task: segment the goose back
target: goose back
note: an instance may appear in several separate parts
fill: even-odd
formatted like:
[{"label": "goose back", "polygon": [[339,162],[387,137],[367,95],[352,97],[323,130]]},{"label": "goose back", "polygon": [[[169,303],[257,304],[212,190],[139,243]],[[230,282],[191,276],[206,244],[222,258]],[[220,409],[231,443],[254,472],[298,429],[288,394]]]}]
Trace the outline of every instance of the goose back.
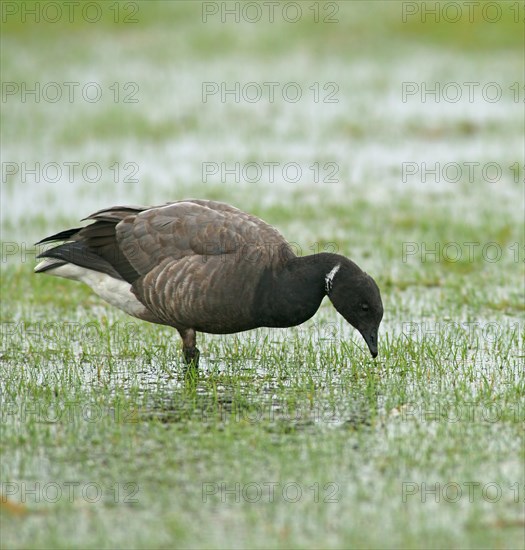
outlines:
[{"label": "goose back", "polygon": [[189,328],[212,333],[231,333],[254,328],[258,323],[251,310],[258,281],[266,271],[278,269],[293,253],[284,238],[276,229],[257,218],[228,205],[211,201],[179,201],[165,206],[147,210],[136,216],[125,218],[117,227],[117,241],[127,258],[141,276],[132,284],[132,290],[143,304],[163,322],[179,329]]},{"label": "goose back", "polygon": [[[273,227],[256,217],[224,203],[206,200],[183,200],[152,208],[133,206],[112,207],[98,211],[86,218],[95,222],[87,226],[61,232],[45,239],[41,243],[67,239],[66,243],[45,252],[42,256],[102,273],[129,283],[129,289],[150,313],[147,320],[172,326],[180,330],[189,328],[212,333],[231,333],[260,326],[251,309],[259,282],[265,273],[278,271],[294,254],[284,237]],[[58,264],[46,264],[38,270],[43,271]],[[140,318],[145,318],[144,312],[140,309]]]}]

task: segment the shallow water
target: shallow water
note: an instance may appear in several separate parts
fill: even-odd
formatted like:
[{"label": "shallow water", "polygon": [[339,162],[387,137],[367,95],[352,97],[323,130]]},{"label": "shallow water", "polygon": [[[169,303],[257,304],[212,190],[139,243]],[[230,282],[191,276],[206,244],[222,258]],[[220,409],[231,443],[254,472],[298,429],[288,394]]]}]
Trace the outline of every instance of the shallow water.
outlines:
[{"label": "shallow water", "polygon": [[[473,64],[472,57],[432,49],[424,54],[412,53],[397,62],[376,63],[354,58],[343,61],[333,59],[316,67],[315,78],[310,77],[307,60],[299,57],[272,64],[271,77],[278,82],[297,81],[305,91],[313,81],[338,83],[337,103],[317,103],[306,99],[295,104],[284,101],[231,104],[211,99],[206,103],[196,102],[195,91],[201,89],[203,78],[218,82],[266,81],[270,76],[266,62],[251,60],[249,74],[245,74],[242,58],[232,58],[220,66],[202,61],[195,65],[184,64],[159,87],[154,82],[161,77],[157,68],[135,61],[129,71],[121,67],[120,75],[136,74],[144,84],[140,103],[129,105],[126,115],[146,117],[154,128],[167,119],[173,126],[157,144],[141,139],[139,126],[136,135],[114,133],[99,141],[95,135],[72,141],[61,137],[71,125],[71,113],[60,104],[11,102],[5,126],[37,113],[49,133],[20,131],[4,144],[3,157],[16,165],[17,173],[6,177],[2,190],[3,240],[31,243],[42,236],[42,231],[60,229],[57,217],[73,223],[93,211],[109,204],[157,204],[185,197],[215,195],[250,210],[256,204],[266,207],[301,198],[299,204],[317,203],[320,197],[327,201],[354,201],[358,199],[388,206],[393,194],[408,193],[414,202],[443,199],[452,216],[469,216],[497,201],[501,214],[517,221],[520,214],[515,207],[523,198],[515,173],[509,168],[521,158],[520,130],[517,124],[520,106],[507,88],[515,79],[516,65],[512,56],[504,60],[497,56]],[[499,83],[507,91],[497,103],[490,103],[475,95],[472,103],[467,98],[456,103],[438,102],[416,95],[402,99],[402,83],[433,81],[460,83],[471,80],[482,82],[486,79]],[[122,61],[120,51],[110,48],[105,49],[106,64],[96,69],[101,83],[118,77],[113,70]],[[103,104],[75,104],[71,107],[78,117],[101,117],[111,106]],[[486,181],[497,173],[483,168],[491,161],[502,171],[497,181]],[[284,168],[289,163],[297,164],[302,172],[298,180]],[[45,64],[30,67],[35,79],[46,74]],[[301,228],[292,225],[291,239],[303,240]],[[270,115],[276,122],[269,139],[265,129]],[[195,125],[184,128],[183,117],[195,118]],[[259,173],[244,168],[252,161],[258,166]],[[265,162],[278,162],[273,176]],[[206,165],[219,169],[217,174],[206,174]],[[327,215],[327,221],[334,230],[338,223]],[[239,164],[239,175],[227,172]],[[36,228],[30,221],[35,217],[41,220]],[[310,167],[319,162],[318,174]],[[173,90],[177,91],[177,102],[173,103]],[[452,162],[449,173],[442,168]],[[328,162],[333,163],[333,168],[322,168]],[[72,170],[66,163],[79,163]],[[240,108],[247,117],[237,117]],[[37,166],[37,175],[28,172]]]}]

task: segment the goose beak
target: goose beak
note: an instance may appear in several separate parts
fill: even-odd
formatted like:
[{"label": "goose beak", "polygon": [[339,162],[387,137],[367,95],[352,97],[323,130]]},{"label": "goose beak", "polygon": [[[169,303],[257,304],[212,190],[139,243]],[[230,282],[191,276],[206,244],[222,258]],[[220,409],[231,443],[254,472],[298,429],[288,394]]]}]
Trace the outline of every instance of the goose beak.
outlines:
[{"label": "goose beak", "polygon": [[361,332],[361,333],[368,347],[373,358],[376,358],[378,354],[378,350],[377,346],[378,340],[378,329],[374,327],[374,329]]}]

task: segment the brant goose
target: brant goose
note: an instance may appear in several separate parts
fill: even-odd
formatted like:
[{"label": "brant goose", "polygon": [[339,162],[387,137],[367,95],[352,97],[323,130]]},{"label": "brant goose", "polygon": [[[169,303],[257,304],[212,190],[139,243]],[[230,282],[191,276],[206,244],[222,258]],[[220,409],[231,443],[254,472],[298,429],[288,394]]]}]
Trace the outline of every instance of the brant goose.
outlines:
[{"label": "brant goose", "polygon": [[101,210],[84,219],[95,221],[89,225],[63,231],[41,240],[38,244],[59,241],[64,243],[45,251],[37,257],[43,258],[34,271],[84,282],[108,303],[139,319],[175,327],[182,337],[184,359],[187,364],[197,366],[199,357],[196,341],[196,332],[227,334],[262,327],[288,327],[302,324],[316,313],[324,296],[328,296],[339,313],[361,333],[373,357],[377,356],[378,330],[383,314],[380,292],[374,280],[349,259],[338,254],[322,253],[301,257],[295,255],[290,246],[277,230],[260,219],[225,203],[208,200],[182,200],[155,207],[118,206]]}]

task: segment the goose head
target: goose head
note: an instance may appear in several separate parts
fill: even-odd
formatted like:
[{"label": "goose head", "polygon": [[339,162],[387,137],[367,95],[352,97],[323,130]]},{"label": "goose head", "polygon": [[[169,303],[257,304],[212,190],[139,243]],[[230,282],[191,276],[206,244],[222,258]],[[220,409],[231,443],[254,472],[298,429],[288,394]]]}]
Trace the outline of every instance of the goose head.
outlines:
[{"label": "goose head", "polygon": [[383,306],[379,289],[373,278],[361,270],[352,262],[344,258],[325,276],[325,290],[335,308],[353,327],[357,329],[364,339],[374,359],[378,354],[378,331],[383,315]]}]

